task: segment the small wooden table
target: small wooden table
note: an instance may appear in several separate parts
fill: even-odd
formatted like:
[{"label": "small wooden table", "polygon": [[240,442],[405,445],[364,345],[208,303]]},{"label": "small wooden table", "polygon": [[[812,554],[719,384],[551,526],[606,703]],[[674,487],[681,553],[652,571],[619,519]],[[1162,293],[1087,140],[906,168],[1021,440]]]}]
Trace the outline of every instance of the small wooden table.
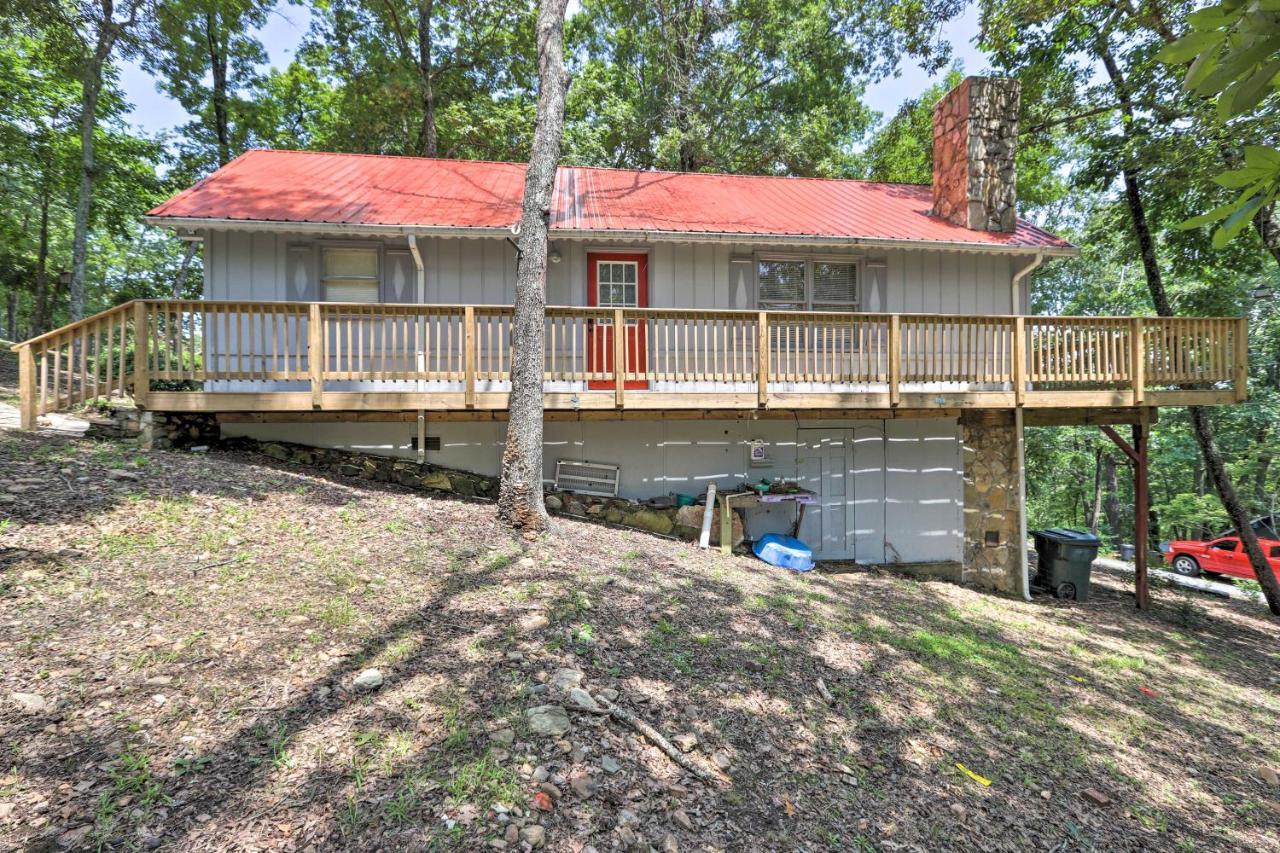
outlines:
[{"label": "small wooden table", "polygon": [[790,537],[796,538],[802,523],[806,508],[819,502],[817,494],[811,491],[802,489],[792,492],[779,493],[767,492],[762,494],[753,490],[716,494],[721,504],[720,543],[721,552],[729,555],[732,551],[732,508],[737,507],[746,507],[777,503],[794,502],[797,508],[795,521],[790,531]]}]

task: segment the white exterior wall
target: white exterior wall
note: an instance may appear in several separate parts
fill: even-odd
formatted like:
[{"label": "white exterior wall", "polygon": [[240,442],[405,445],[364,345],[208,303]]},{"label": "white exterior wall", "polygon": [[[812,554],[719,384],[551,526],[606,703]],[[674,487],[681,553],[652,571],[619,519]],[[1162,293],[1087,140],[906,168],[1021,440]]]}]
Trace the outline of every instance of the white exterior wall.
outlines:
[{"label": "white exterior wall", "polygon": [[[1012,274],[1029,261],[1004,255],[923,250],[890,250],[863,256],[870,262],[864,270],[861,310],[872,312],[938,313],[989,315],[1010,313]],[[547,302],[551,305],[586,305],[586,258],[589,250],[648,251],[650,307],[659,308],[720,309],[755,309],[754,283],[737,284],[731,275],[731,259],[771,251],[767,245],[702,243],[635,243],[553,240],[562,260],[548,268]],[[312,235],[215,231],[205,234],[205,298],[219,300],[304,301],[318,299],[316,247],[327,240]],[[514,247],[501,239],[419,238],[425,273],[426,302],[440,304],[513,304],[516,261]],[[384,277],[405,273],[407,241],[357,238],[335,242],[380,244],[394,256],[384,255]],[[791,255],[859,255],[854,250],[824,247],[807,250],[789,247],[776,252]]]},{"label": "white exterior wall", "polygon": [[[859,537],[857,553],[818,554],[826,558],[853,558],[867,563],[960,561],[962,550],[963,471],[958,426],[954,419],[734,420],[606,421],[547,422],[544,440],[544,478],[552,483],[558,460],[588,461],[620,466],[620,495],[638,500],[675,492],[699,496],[712,481],[721,489],[736,487],[744,480],[782,478],[819,488],[819,483],[807,483],[803,462],[812,435],[844,431],[859,449],[848,457],[846,492],[858,529],[871,532]],[[225,424],[223,436],[245,436],[414,458],[411,441],[417,430],[413,423],[320,423],[312,424]],[[501,422],[428,422],[428,435],[441,437],[441,451],[427,453],[428,462],[497,477],[506,426]],[[752,539],[768,532],[786,532],[795,517],[792,504],[749,511],[748,532]],[[748,446],[753,439],[766,441],[771,464],[758,468],[748,464]],[[800,538],[805,539],[815,510],[811,510]]]}]

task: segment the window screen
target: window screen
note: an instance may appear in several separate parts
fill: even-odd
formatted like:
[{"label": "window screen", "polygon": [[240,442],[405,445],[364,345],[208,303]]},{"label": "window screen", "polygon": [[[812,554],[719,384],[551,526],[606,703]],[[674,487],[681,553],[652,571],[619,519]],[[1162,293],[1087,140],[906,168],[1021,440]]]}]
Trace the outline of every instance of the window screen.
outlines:
[{"label": "window screen", "polygon": [[852,263],[815,262],[813,264],[813,290],[812,301],[815,306],[826,306],[850,309],[855,308],[858,302],[857,295],[857,265]]},{"label": "window screen", "polygon": [[323,297],[325,301],[340,302],[378,303],[379,299],[379,283],[378,252],[377,248],[351,247],[325,247],[322,252],[322,277]]},{"label": "window screen", "polygon": [[758,302],[762,308],[803,310],[807,307],[805,293],[806,261],[760,260],[758,272]]}]

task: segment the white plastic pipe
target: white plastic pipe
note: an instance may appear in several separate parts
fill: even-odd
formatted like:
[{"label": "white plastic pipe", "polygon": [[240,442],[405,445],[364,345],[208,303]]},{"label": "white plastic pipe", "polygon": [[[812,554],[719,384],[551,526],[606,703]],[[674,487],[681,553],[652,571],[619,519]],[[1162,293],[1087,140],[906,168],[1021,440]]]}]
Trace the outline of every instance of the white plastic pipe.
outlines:
[{"label": "white plastic pipe", "polygon": [[702,525],[699,542],[700,549],[705,549],[709,548],[710,542],[710,535],[715,509],[716,487],[714,483],[708,485]]}]

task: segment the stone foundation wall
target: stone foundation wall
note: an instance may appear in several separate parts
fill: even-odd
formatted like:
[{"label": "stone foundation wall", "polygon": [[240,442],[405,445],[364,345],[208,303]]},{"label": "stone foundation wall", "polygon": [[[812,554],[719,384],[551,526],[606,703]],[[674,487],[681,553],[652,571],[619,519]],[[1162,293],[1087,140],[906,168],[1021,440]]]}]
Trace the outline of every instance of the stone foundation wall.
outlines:
[{"label": "stone foundation wall", "polygon": [[215,415],[205,413],[157,412],[142,412],[139,418],[140,439],[142,447],[149,449],[182,449],[199,446],[208,446],[220,441],[220,428]]},{"label": "stone foundation wall", "polygon": [[[261,442],[246,438],[236,438],[221,443],[226,447],[261,453],[275,459],[308,466],[343,476],[393,483],[412,488],[486,499],[497,499],[499,482],[496,478],[409,460],[278,442]],[[619,498],[593,496],[567,492],[550,492],[544,497],[550,514],[600,521],[692,541],[699,537],[704,507],[662,507]],[[744,541],[743,520],[735,510],[732,526],[735,547]],[[714,512],[711,542],[718,545],[720,512],[718,507]]]},{"label": "stone foundation wall", "polygon": [[1019,499],[1020,479],[1017,454],[1017,436],[1012,413],[975,413],[961,419],[964,485],[964,534],[962,582],[976,586],[1008,593],[1018,592],[1021,588],[1020,542],[1021,530]]}]

